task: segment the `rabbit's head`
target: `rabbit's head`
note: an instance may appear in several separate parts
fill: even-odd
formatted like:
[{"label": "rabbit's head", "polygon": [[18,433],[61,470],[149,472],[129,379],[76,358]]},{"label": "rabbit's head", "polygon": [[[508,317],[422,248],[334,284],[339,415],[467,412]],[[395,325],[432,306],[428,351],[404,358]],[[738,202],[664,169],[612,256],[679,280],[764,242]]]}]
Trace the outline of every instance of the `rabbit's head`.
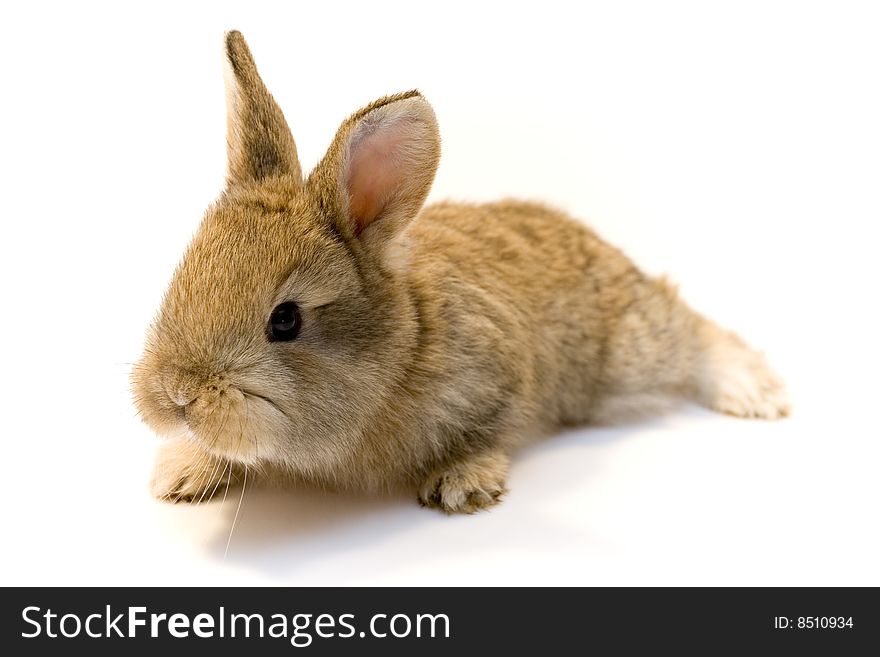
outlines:
[{"label": "rabbit's head", "polygon": [[430,189],[439,160],[439,137],[434,112],[416,91],[381,98],[344,121],[326,155],[306,179],[302,175],[295,144],[282,113],[260,79],[248,47],[239,32],[226,35],[228,118],[228,186],[208,212],[178,267],[147,338],[144,355],[132,374],[135,402],[145,422],[161,435],[186,435],[207,452],[247,464],[265,460],[288,463],[305,472],[324,473],[351,457],[362,428],[394,391],[416,342],[414,321],[399,274],[388,264],[388,255],[400,233],[421,208]]}]

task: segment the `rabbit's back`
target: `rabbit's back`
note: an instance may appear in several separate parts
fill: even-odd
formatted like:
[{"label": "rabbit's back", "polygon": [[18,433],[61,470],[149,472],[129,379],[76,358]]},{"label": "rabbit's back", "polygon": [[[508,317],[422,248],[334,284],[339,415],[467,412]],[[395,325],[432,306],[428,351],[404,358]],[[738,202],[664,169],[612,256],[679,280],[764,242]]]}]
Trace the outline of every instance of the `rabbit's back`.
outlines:
[{"label": "rabbit's back", "polygon": [[494,406],[513,400],[518,421],[549,426],[588,421],[594,400],[601,397],[615,325],[623,310],[641,296],[655,293],[662,285],[643,276],[619,250],[601,240],[592,230],[561,212],[537,203],[504,201],[480,205],[446,203],[428,206],[411,226],[410,279],[420,298],[420,308],[435,329],[432,339],[444,344],[440,353],[453,377],[449,382],[469,399],[491,396]]}]

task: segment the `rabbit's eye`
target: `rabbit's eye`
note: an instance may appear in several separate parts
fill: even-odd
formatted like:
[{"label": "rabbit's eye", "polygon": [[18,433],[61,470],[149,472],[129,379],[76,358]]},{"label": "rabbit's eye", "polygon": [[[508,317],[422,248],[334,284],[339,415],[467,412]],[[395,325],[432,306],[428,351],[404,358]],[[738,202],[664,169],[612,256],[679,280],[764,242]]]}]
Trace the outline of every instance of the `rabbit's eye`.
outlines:
[{"label": "rabbit's eye", "polygon": [[292,302],[286,302],[277,306],[272,312],[269,322],[269,337],[270,341],[290,341],[296,338],[300,330],[302,320],[300,312],[296,303]]}]

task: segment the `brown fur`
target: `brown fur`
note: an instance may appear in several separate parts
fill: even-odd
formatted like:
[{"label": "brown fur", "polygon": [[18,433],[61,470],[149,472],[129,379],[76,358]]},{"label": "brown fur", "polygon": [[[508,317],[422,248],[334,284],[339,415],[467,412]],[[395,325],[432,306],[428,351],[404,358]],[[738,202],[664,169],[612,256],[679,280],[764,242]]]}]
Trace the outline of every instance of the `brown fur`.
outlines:
[{"label": "brown fur", "polygon": [[[153,486],[156,496],[198,500],[250,467],[271,479],[297,478],[340,486],[376,489],[404,482],[417,488],[422,504],[467,513],[496,503],[503,493],[510,452],[527,437],[564,425],[608,421],[682,397],[734,415],[776,418],[789,411],[783,385],[757,352],[688,308],[665,282],[644,276],[624,255],[580,223],[546,206],[510,200],[485,205],[441,204],[423,208],[439,159],[439,136],[433,111],[416,91],[382,98],[356,113],[342,125],[325,158],[304,181],[287,124],[258,75],[243,37],[235,31],[226,36],[229,67],[229,186],[208,213],[173,278],[133,376],[136,403],[146,423],[172,440],[162,449]],[[293,342],[269,342],[266,323],[274,307],[290,299],[300,305],[303,331]]]}]

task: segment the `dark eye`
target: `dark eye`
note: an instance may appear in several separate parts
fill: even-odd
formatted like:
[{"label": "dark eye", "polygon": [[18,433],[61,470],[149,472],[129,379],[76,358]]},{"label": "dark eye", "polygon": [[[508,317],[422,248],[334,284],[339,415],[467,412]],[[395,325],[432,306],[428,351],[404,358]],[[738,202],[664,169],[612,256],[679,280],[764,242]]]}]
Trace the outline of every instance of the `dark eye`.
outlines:
[{"label": "dark eye", "polygon": [[290,341],[296,338],[300,330],[302,321],[300,312],[296,303],[292,302],[286,302],[279,305],[272,311],[269,322],[269,337],[270,341]]}]

